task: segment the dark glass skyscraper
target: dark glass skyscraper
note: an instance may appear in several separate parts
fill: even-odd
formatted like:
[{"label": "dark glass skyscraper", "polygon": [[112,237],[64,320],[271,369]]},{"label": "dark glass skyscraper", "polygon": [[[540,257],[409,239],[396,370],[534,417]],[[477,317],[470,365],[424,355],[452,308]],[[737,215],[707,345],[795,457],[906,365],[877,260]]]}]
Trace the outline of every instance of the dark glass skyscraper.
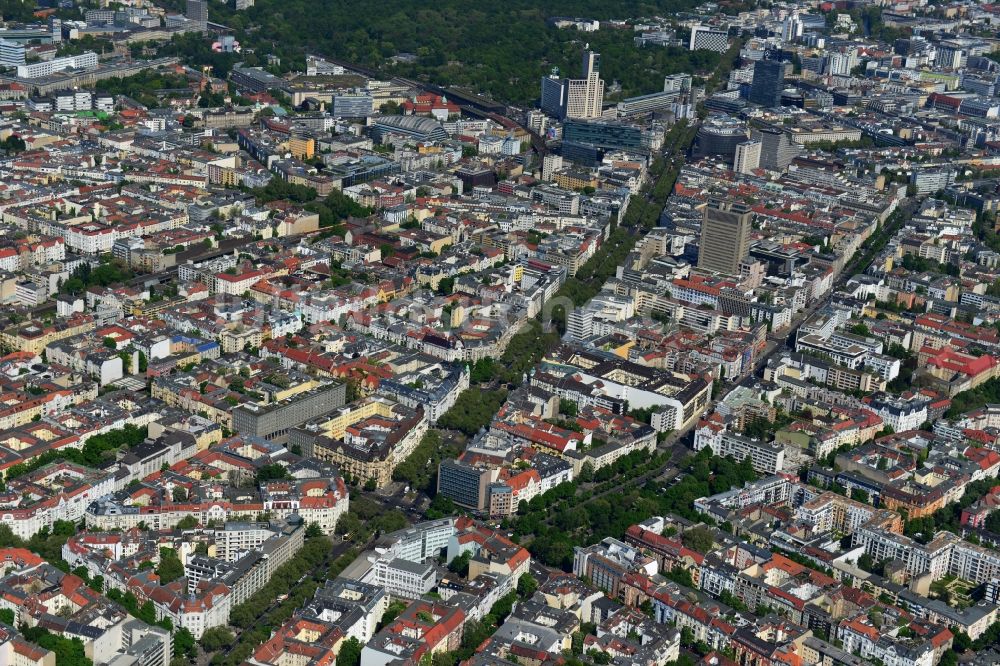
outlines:
[{"label": "dark glass skyscraper", "polygon": [[778,60],[765,59],[755,62],[754,73],[749,95],[749,101],[768,108],[780,106],[781,94],[784,88],[784,79],[785,67],[784,63]]}]

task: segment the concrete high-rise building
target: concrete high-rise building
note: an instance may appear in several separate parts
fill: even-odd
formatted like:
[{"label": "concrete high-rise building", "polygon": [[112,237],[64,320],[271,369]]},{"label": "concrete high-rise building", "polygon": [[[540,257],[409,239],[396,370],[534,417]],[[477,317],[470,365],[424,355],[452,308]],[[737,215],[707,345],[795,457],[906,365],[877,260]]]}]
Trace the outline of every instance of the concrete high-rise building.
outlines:
[{"label": "concrete high-rise building", "polygon": [[26,64],[26,46],[23,42],[10,41],[0,38],[0,65],[8,67],[14,67]]},{"label": "concrete high-rise building", "polygon": [[751,140],[737,145],[734,160],[734,171],[745,174],[750,173],[760,165],[761,147],[761,142]]},{"label": "concrete high-rise building", "polygon": [[51,39],[53,43],[58,43],[62,41],[62,21],[60,18],[50,15],[48,23],[51,35]]},{"label": "concrete high-rise building", "polygon": [[374,114],[374,104],[372,95],[362,94],[341,94],[332,96],[332,115],[336,117],[349,118],[361,118],[370,116]]},{"label": "concrete high-rise building", "polygon": [[233,428],[241,435],[260,437],[281,443],[287,441],[289,431],[312,419],[327,413],[345,404],[346,398],[346,384],[329,382],[294,397],[267,405],[248,404],[239,406],[232,411]]},{"label": "concrete high-rise building", "polygon": [[542,180],[548,182],[553,180],[554,173],[562,169],[564,165],[562,156],[550,153],[548,153],[543,157],[542,168]]},{"label": "concrete high-rise building", "polygon": [[438,492],[442,494],[461,506],[478,511],[482,511],[488,507],[491,483],[496,480],[498,475],[497,470],[485,465],[474,465],[458,459],[446,459],[439,464],[438,485]]},{"label": "concrete high-rise building", "polygon": [[849,76],[851,72],[860,62],[857,56],[854,52],[850,51],[846,53],[830,53],[827,59],[827,73],[835,75]]},{"label": "concrete high-rise building", "polygon": [[570,340],[579,342],[585,340],[593,335],[593,311],[579,308],[575,308],[567,316],[566,338]]},{"label": "concrete high-rise building", "polygon": [[792,12],[785,20],[783,24],[782,35],[783,42],[791,42],[802,36],[803,32],[803,24],[797,12]]},{"label": "concrete high-rise building", "polygon": [[690,34],[689,47],[691,51],[704,49],[724,53],[728,50],[729,44],[728,31],[723,29],[714,28],[709,26],[698,25],[693,27]]},{"label": "concrete high-rise building", "polygon": [[691,92],[692,78],[690,74],[675,74],[665,76],[663,92]]},{"label": "concrete high-rise building", "polygon": [[754,73],[749,94],[749,101],[756,104],[769,108],[780,106],[784,85],[785,65],[780,60],[765,59],[756,62],[754,66]]},{"label": "concrete high-rise building", "polygon": [[771,127],[763,127],[758,129],[754,129],[751,134],[751,139],[761,143],[759,166],[771,170],[785,170],[791,163],[802,151],[803,147],[791,140],[788,134],[777,128]]},{"label": "concrete high-rise building", "polygon": [[601,117],[603,104],[604,82],[600,77],[600,55],[588,50],[583,54],[581,79],[571,79],[567,81],[565,117],[570,118],[591,119]]},{"label": "concrete high-rise building", "polygon": [[935,67],[950,69],[960,69],[964,65],[963,60],[965,60],[965,53],[961,47],[952,43],[942,43],[937,46],[935,61]]},{"label": "concrete high-rise building", "polygon": [[744,204],[717,199],[712,199],[705,211],[700,238],[698,268],[734,275],[739,274],[741,260],[748,255],[749,247],[749,237],[751,226],[751,209]]},{"label": "concrete high-rise building", "polygon": [[186,5],[186,18],[202,26],[206,26],[208,22],[208,0],[187,0]]},{"label": "concrete high-rise building", "polygon": [[527,115],[527,126],[529,130],[543,136],[548,128],[548,117],[542,111],[531,109]]},{"label": "concrete high-rise building", "polygon": [[17,77],[22,78],[41,78],[68,69],[85,69],[89,70],[98,68],[98,59],[97,54],[91,51],[87,51],[78,55],[74,55],[35,62],[17,66]]},{"label": "concrete high-rise building", "polygon": [[749,138],[747,124],[743,121],[727,115],[711,115],[703,122],[696,135],[693,153],[697,157],[709,155],[721,155],[727,157],[734,157],[737,146]]},{"label": "concrete high-rise building", "polygon": [[547,114],[560,119],[568,118],[589,119],[600,118],[602,114],[604,82],[600,77],[600,54],[588,50],[583,53],[582,78],[577,79],[559,78],[558,70],[554,69],[550,75],[542,78],[540,107]]},{"label": "concrete high-rise building", "polygon": [[592,74],[599,75],[600,65],[600,54],[589,50],[584,50],[582,57],[581,66],[582,78],[586,79]]}]

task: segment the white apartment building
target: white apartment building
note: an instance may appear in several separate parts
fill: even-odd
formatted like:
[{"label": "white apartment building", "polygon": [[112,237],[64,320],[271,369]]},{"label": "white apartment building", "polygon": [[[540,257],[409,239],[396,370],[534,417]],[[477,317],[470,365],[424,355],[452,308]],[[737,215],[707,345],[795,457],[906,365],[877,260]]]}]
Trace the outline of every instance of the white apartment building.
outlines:
[{"label": "white apartment building", "polygon": [[708,446],[715,455],[723,457],[732,455],[737,462],[749,457],[756,472],[763,474],[774,474],[783,468],[784,462],[784,447],[775,444],[751,439],[723,430],[716,430],[710,427],[703,427],[696,430],[694,444],[696,452]]},{"label": "white apartment building", "polygon": [[369,575],[362,582],[370,583],[382,587],[390,596],[411,599],[417,599],[430,592],[437,583],[436,573],[433,565],[407,561],[399,558],[391,559],[379,558],[374,564]]},{"label": "white apartment building", "polygon": [[854,622],[839,624],[836,629],[836,635],[843,643],[843,649],[848,652],[859,655],[866,660],[877,660],[883,664],[895,666],[933,666],[936,662],[934,644],[926,640],[914,645],[907,645],[902,641],[898,641],[892,636],[884,633],[870,625],[859,620]]},{"label": "white apartment building", "polygon": [[867,406],[884,421],[895,432],[902,432],[919,428],[928,418],[927,406],[929,401],[922,399],[908,401],[886,397],[874,399]]},{"label": "white apartment building", "polygon": [[903,563],[906,571],[912,576],[918,576],[929,572],[935,580],[949,573],[952,551],[956,542],[961,541],[960,537],[948,532],[939,532],[932,541],[924,545],[902,535],[886,532],[876,528],[862,527],[853,534],[854,544],[865,548],[866,552],[876,561],[899,559]]},{"label": "white apartment building", "polygon": [[965,541],[961,541],[954,546],[951,552],[951,559],[949,565],[949,573],[960,578],[977,583],[981,583],[1000,578],[1000,552],[987,548],[980,547]]},{"label": "white apartment building", "polygon": [[235,561],[243,554],[252,550],[256,550],[268,539],[274,536],[274,532],[269,528],[267,523],[230,522],[225,524],[224,528],[216,530],[214,534],[216,549],[216,557],[229,562]]},{"label": "white apartment building", "polygon": [[64,70],[73,69],[87,70],[96,69],[98,65],[98,58],[96,53],[89,51],[82,54],[17,66],[17,77],[26,79],[41,78]]}]

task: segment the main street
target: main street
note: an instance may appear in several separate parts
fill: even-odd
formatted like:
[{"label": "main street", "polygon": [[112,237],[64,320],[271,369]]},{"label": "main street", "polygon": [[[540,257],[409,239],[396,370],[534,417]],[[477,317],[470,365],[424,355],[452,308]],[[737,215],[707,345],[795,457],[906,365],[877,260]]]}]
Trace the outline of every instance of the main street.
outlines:
[{"label": "main street", "polygon": [[[330,537],[334,542],[324,559],[300,578],[296,584],[301,584],[311,578],[316,584],[321,585],[327,580],[326,572],[335,561],[355,546],[337,537]],[[234,634],[234,642],[220,653],[207,653],[199,650],[198,666],[206,666],[216,654],[221,654],[223,658],[228,657],[241,643],[240,638],[244,632],[235,626],[229,625]],[[252,626],[255,628],[260,624],[277,608],[288,601],[288,594],[277,597],[257,615]],[[356,547],[362,549],[367,548],[371,543]]]},{"label": "main street", "polygon": [[[874,250],[866,245],[845,266],[826,295],[794,316],[789,326],[768,335],[763,350],[755,358],[750,371],[732,383],[724,383],[718,394],[706,405],[702,415],[712,412],[720,399],[737,385],[751,387],[760,380],[762,369],[774,355],[794,346],[795,334],[802,323],[829,304],[833,293],[857,272],[865,270],[868,266],[859,266],[860,262]],[[663,160],[663,169],[655,180],[642,189],[640,201],[633,201],[631,205],[646,206],[657,206],[656,217],[657,222],[664,208],[656,198],[657,187],[663,195],[663,180],[670,179],[668,192],[672,191],[677,174],[684,165],[690,145],[678,134],[670,143],[665,143],[659,158]],[[656,479],[671,480],[681,474],[678,466],[691,452],[691,434],[697,425],[697,419],[683,429],[670,433],[658,446],[658,450],[669,452],[669,459],[661,469],[648,472],[629,481],[629,485],[634,487]],[[401,512],[411,523],[421,519],[429,499],[421,493],[406,492],[402,484],[393,484],[389,492],[364,493],[388,510]],[[892,238],[902,225],[912,214],[917,202],[913,199],[905,199],[899,208],[902,214],[891,216],[884,227],[875,231],[872,236],[882,243]],[[638,242],[647,231],[641,223],[626,228],[631,238]],[[416,87],[441,94],[445,92],[444,88],[416,81],[407,81]],[[334,61],[347,68],[367,74],[374,74],[370,69],[342,61]],[[493,109],[475,109],[478,114],[492,115]],[[695,119],[691,126],[694,131],[701,123]],[[199,258],[212,253],[200,253]],[[685,139],[695,135],[692,131]]]},{"label": "main street", "polygon": [[[803,311],[794,315],[789,326],[768,335],[768,341],[764,352],[755,359],[753,371],[741,379],[738,383],[744,386],[752,386],[758,378],[758,373],[772,356],[786,349],[793,349],[796,333],[800,326],[817,312],[829,305],[834,292],[845,285],[849,279],[858,273],[854,268],[854,257],[846,264],[825,296],[810,305]],[[890,218],[884,227],[877,232],[890,240],[911,216],[916,209],[917,203],[916,199],[905,199],[898,209],[901,214]],[[860,271],[866,270],[868,266],[864,266]]]},{"label": "main street", "polygon": [[[846,284],[848,280],[856,274],[853,257],[837,277],[828,293],[802,311],[794,315],[789,326],[768,335],[764,350],[754,360],[752,370],[733,383],[724,384],[719,395],[706,406],[702,415],[712,413],[719,399],[737,386],[751,387],[760,381],[762,370],[770,359],[780,352],[794,348],[795,336],[800,326],[817,312],[828,306],[835,291]],[[697,425],[693,424],[684,429],[671,434],[660,445],[661,450],[671,450],[671,459],[668,468],[678,463],[691,452],[690,443],[685,440]],[[884,227],[876,232],[887,241],[892,239],[917,208],[918,200],[908,197],[898,208],[900,214],[890,216]],[[867,266],[862,267],[858,266],[859,270],[866,270]],[[866,247],[866,254],[873,250]],[[876,248],[875,253],[880,252],[882,248]]]}]

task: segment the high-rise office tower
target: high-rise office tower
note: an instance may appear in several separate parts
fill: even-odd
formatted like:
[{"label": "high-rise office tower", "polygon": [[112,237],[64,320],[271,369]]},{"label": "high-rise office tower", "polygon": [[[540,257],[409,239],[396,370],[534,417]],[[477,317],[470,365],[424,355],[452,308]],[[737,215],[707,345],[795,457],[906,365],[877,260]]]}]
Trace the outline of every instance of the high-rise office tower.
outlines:
[{"label": "high-rise office tower", "polygon": [[745,174],[750,173],[760,165],[761,147],[761,142],[751,140],[737,145],[734,160],[734,171]]},{"label": "high-rise office tower", "polygon": [[206,26],[208,22],[208,0],[187,0],[186,7],[186,18],[202,26]]},{"label": "high-rise office tower", "polygon": [[753,129],[750,140],[759,141],[761,145],[758,166],[772,170],[785,170],[803,150],[803,146],[792,141],[788,134],[777,128],[769,126]]},{"label": "high-rise office tower", "polygon": [[542,78],[541,87],[541,100],[540,107],[543,112],[553,117],[561,119],[565,116],[567,86],[566,79],[559,77],[558,70],[554,69],[550,75]]},{"label": "high-rise office tower", "polygon": [[785,64],[779,60],[765,59],[756,62],[754,66],[754,72],[749,95],[749,101],[768,108],[780,106],[781,95],[784,87]]},{"label": "high-rise office tower", "polygon": [[782,38],[784,42],[791,42],[802,36],[803,32],[803,24],[797,12],[793,12],[784,20],[782,31]]},{"label": "high-rise office tower", "polygon": [[563,168],[563,156],[549,153],[543,157],[542,170],[542,180],[548,182],[552,181],[555,173]]},{"label": "high-rise office tower", "polygon": [[689,74],[675,74],[665,76],[663,92],[690,92],[692,84],[692,76]]},{"label": "high-rise office tower", "polygon": [[935,61],[935,66],[948,69],[958,69],[963,67],[963,61],[965,58],[965,53],[961,47],[953,42],[948,43],[942,43],[937,46]]},{"label": "high-rise office tower", "polygon": [[751,223],[751,209],[744,204],[713,198],[705,210],[699,248],[698,267],[731,275],[739,275],[740,261],[748,255]]},{"label": "high-rise office tower", "polygon": [[540,135],[544,135],[549,125],[549,120],[547,115],[543,112],[538,110],[532,109],[527,113],[527,126],[530,131]]},{"label": "high-rise office tower", "polygon": [[582,78],[576,79],[560,78],[556,69],[548,76],[541,78],[541,109],[549,115],[562,119],[566,118],[589,119],[600,118],[602,114],[604,82],[600,77],[600,54],[587,50],[583,53]]},{"label": "high-rise office tower", "polygon": [[62,20],[59,18],[54,16],[50,16],[48,22],[52,43],[58,43],[62,41]]},{"label": "high-rise office tower", "polygon": [[570,340],[577,341],[582,341],[593,335],[593,311],[576,308],[568,314],[567,319],[566,337]]},{"label": "high-rise office tower", "polygon": [[704,49],[724,53],[729,49],[728,31],[706,26],[699,25],[692,28],[689,43],[689,50],[695,50]]},{"label": "high-rise office tower", "polygon": [[0,65],[4,66],[13,67],[26,64],[26,48],[25,44],[21,42],[11,41],[0,38]]},{"label": "high-rise office tower", "polygon": [[860,61],[854,52],[842,53],[832,52],[827,58],[827,70],[829,74],[848,76]]},{"label": "high-rise office tower", "polygon": [[564,116],[571,118],[591,119],[601,117],[602,111],[604,88],[604,82],[600,77],[600,55],[588,50],[583,53],[582,74],[582,79],[571,79],[567,81],[566,111]]}]

